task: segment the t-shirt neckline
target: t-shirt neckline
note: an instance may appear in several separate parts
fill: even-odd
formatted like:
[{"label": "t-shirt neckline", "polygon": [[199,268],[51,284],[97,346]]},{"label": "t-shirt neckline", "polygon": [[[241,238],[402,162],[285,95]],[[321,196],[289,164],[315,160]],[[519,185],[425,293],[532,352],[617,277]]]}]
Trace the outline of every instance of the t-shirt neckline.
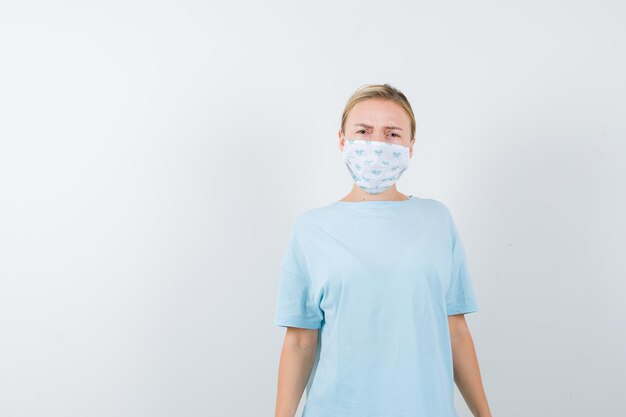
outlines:
[{"label": "t-shirt neckline", "polygon": [[332,205],[353,206],[359,206],[365,205],[369,206],[390,205],[400,205],[405,204],[411,201],[416,199],[416,197],[410,194],[407,199],[403,200],[373,200],[352,202],[342,201],[335,201]]}]

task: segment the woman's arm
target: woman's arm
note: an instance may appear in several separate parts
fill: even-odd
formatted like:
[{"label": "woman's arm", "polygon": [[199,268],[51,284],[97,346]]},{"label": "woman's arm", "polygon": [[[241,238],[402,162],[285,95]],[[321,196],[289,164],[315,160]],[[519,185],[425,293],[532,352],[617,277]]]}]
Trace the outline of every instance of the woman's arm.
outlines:
[{"label": "woman's arm", "polygon": [[455,382],[459,389],[470,410],[475,417],[491,417],[491,414],[483,387],[477,358],[472,337],[467,325],[464,314],[448,315],[448,320],[451,339],[451,344],[453,357],[454,377]]},{"label": "woman's arm", "polygon": [[318,337],[318,333],[319,329],[310,329],[291,327],[287,327],[284,340],[279,363],[278,382],[275,413],[275,417],[294,417],[311,372],[317,349]]}]

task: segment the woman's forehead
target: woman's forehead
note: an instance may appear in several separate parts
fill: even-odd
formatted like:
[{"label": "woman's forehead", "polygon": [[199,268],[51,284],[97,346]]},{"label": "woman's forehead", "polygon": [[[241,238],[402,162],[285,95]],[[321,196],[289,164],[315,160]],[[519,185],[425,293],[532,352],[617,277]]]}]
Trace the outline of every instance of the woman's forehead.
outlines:
[{"label": "woman's forehead", "polygon": [[360,123],[370,126],[400,126],[410,124],[410,119],[402,107],[396,103],[388,100],[378,100],[370,99],[356,104],[351,110],[347,118],[350,126]]}]

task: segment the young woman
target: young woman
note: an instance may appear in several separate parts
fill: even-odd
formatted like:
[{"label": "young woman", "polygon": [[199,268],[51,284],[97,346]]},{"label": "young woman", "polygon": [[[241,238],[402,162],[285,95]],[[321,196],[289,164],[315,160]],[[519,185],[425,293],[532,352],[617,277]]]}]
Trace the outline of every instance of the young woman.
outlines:
[{"label": "young woman", "polygon": [[338,136],[343,160],[354,182],[352,190],[338,202],[306,211],[296,219],[281,263],[278,296],[273,324],[287,328],[279,366],[275,417],[294,417],[303,391],[307,394],[302,417],[458,417],[454,406],[453,387],[455,382],[475,417],[491,417],[483,387],[476,355],[464,314],[479,311],[459,234],[449,210],[441,201],[399,193],[395,184],[407,167],[412,157],[416,122],[410,105],[404,94],[388,84],[363,86],[352,95],[345,107]]}]

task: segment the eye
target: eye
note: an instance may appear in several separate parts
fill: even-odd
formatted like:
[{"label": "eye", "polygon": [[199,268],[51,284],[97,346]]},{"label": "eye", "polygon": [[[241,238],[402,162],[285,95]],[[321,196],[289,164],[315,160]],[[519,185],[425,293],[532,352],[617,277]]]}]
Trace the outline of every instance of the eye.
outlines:
[{"label": "eye", "polygon": [[400,135],[394,132],[392,132],[392,135],[396,135],[396,137],[400,137]]},{"label": "eye", "polygon": [[366,132],[364,131],[366,130],[362,129],[358,131],[355,133]]}]

